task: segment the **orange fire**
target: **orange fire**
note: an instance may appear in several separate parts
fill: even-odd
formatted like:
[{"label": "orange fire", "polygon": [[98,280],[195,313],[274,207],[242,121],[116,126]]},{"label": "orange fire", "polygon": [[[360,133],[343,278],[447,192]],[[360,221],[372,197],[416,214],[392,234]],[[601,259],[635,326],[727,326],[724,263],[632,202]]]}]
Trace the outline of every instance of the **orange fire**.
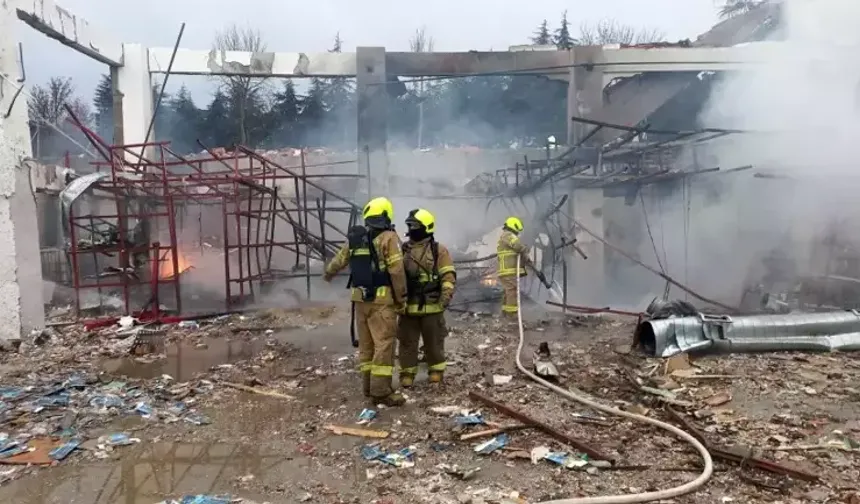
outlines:
[{"label": "orange fire", "polygon": [[[159,267],[159,280],[168,280],[173,278],[174,273],[173,268],[172,256],[169,252],[160,262]],[[193,266],[187,258],[181,252],[177,252],[177,269],[179,275],[193,267]]]}]

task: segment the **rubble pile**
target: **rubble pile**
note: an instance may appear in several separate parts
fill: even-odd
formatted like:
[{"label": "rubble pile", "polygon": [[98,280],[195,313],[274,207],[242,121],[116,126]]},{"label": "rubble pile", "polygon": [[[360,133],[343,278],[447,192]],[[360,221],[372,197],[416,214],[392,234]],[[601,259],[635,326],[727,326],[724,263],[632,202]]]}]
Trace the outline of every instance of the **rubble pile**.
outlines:
[{"label": "rubble pile", "polygon": [[[95,341],[108,348],[116,326],[99,330],[104,335],[85,337],[76,326],[57,332],[40,347],[23,343],[19,353],[0,353],[0,370],[22,360],[31,368],[0,374],[0,384],[14,415],[0,423],[7,440],[51,439],[50,450],[36,446],[35,454],[72,450],[60,464],[89,464],[96,458],[124,461],[146,446],[242,446],[223,463],[238,469],[214,483],[163,489],[165,502],[221,502],[178,497],[248,499],[258,502],[523,503],[574,496],[640,492],[671,487],[690,480],[700,471],[700,458],[677,440],[641,424],[600,414],[565,401],[520,375],[512,359],[518,336],[513,327],[496,319],[452,314],[447,342],[449,366],[443,387],[432,388],[421,375],[404,408],[385,408],[368,403],[362,395],[348,336],[348,311],[319,309],[296,314],[275,311],[216,319],[166,331],[167,344],[212,345],[220,338],[260,338],[268,342],[304,337],[316,342],[306,349],[274,342],[246,360],[217,364],[194,378],[182,381],[162,376],[139,380],[101,372],[97,363],[105,359]],[[551,359],[559,385],[627,410],[669,421],[702,438],[715,460],[715,473],[710,482],[697,493],[674,499],[675,503],[860,502],[860,424],[860,391],[854,387],[860,377],[860,363],[853,354],[745,354],[692,358],[684,353],[665,359],[646,357],[631,347],[632,323],[607,317],[559,315],[526,322],[526,360],[534,353]],[[32,481],[31,470],[18,470],[0,489],[0,499],[12,499]],[[59,357],[64,334],[76,334],[78,345],[69,340],[72,358],[62,365],[48,364],[49,356]],[[30,371],[39,358],[47,370],[40,379]],[[247,461],[263,456],[276,456],[276,463],[256,464]],[[210,423],[204,427],[187,419],[202,414]],[[53,468],[39,474],[49,482]],[[153,359],[147,355],[126,358]]]}]

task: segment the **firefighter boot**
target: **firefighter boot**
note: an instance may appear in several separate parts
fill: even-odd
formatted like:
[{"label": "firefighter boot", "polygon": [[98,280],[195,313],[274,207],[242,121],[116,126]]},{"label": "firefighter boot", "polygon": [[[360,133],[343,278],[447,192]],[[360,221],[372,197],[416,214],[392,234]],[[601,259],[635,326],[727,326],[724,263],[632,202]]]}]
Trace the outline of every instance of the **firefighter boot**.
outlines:
[{"label": "firefighter boot", "polygon": [[401,374],[399,379],[401,387],[406,388],[411,388],[414,383],[414,375],[408,374]]},{"label": "firefighter boot", "polygon": [[406,401],[403,395],[399,393],[395,392],[383,398],[375,399],[375,403],[390,407],[395,407],[404,405]]},{"label": "firefighter boot", "polygon": [[438,384],[442,382],[443,378],[443,372],[439,371],[430,371],[428,374],[428,379],[429,383],[434,384]]}]

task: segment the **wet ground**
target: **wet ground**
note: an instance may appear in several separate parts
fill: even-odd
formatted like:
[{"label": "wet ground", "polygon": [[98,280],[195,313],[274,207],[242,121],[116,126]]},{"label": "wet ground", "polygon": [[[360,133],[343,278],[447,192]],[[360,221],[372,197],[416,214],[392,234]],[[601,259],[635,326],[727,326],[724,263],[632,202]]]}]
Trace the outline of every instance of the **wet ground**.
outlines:
[{"label": "wet ground", "polygon": [[[38,468],[0,487],[0,502],[28,504],[78,503],[109,504],[148,504],[185,494],[222,493],[263,503],[398,503],[526,502],[510,498],[519,495],[531,502],[575,495],[602,495],[672,487],[695,478],[697,457],[676,439],[650,427],[609,419],[606,426],[572,422],[572,413],[590,413],[539,388],[517,374],[512,359],[516,334],[494,321],[475,317],[452,317],[448,347],[451,364],[444,388],[432,389],[420,379],[405,408],[381,409],[371,425],[356,425],[358,413],[369,405],[360,393],[348,328],[348,312],[297,321],[299,329],[202,336],[192,331],[171,336],[165,346],[167,358],[145,363],[130,357],[100,360],[99,366],[113,375],[147,378],[168,374],[183,382],[202,372],[217,384],[214,393],[201,399],[200,407],[213,423],[201,427],[182,422],[165,424],[134,418],[119,418],[103,431],[123,430],[143,440],[139,445],[117,448],[104,461],[79,453],[54,467]],[[695,360],[704,373],[732,377],[700,382],[675,377],[681,386],[670,393],[694,405],[687,411],[701,429],[721,443],[742,442],[771,458],[823,474],[824,485],[794,481],[782,491],[761,484],[775,481],[766,474],[745,469],[758,483],[741,480],[736,466],[718,462],[716,475],[702,491],[676,499],[675,503],[848,502],[860,477],[860,458],[854,450],[773,450],[774,446],[815,444],[838,429],[849,436],[860,436],[860,393],[853,387],[860,375],[860,362],[851,355],[772,354],[759,356],[729,356]],[[615,320],[557,319],[529,325],[526,361],[537,342],[548,341],[563,375],[562,382],[603,398],[606,403],[648,411],[649,415],[665,419],[659,400],[635,393],[624,379],[625,371],[645,378],[660,376],[661,362],[623,353],[631,340],[632,324]],[[477,456],[472,447],[482,440],[463,442],[449,415],[434,414],[430,408],[446,406],[481,410],[488,420],[511,425],[511,419],[467,399],[467,391],[476,389],[543,420],[639,469],[620,471],[567,471],[544,461],[532,465],[527,454],[536,447],[565,448],[537,430],[512,432],[509,447],[489,456]],[[389,451],[411,446],[418,449],[414,468],[396,468],[362,460],[359,449],[373,440],[335,435],[324,428],[328,423],[390,432],[378,446]],[[241,383],[263,382],[266,388],[295,398],[268,397],[219,386],[226,381]],[[481,468],[473,479],[461,482],[449,469]],[[720,407],[707,408],[706,401],[724,391],[732,398]],[[272,354],[271,339],[290,343],[288,351]],[[507,386],[492,385],[493,374],[515,376]],[[259,327],[283,325],[276,319]]]}]

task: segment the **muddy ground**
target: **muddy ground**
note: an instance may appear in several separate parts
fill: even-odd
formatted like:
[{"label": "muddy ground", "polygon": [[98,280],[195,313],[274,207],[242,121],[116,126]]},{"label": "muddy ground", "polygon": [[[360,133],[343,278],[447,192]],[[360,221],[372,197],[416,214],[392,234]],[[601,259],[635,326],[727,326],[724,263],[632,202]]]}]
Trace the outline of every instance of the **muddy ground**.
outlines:
[{"label": "muddy ground", "polygon": [[[449,368],[444,386],[432,389],[421,376],[405,408],[375,408],[361,394],[348,329],[348,311],[315,306],[305,310],[220,319],[197,328],[172,329],[166,334],[137,336],[157,354],[127,355],[133,349],[110,328],[87,335],[77,324],[58,329],[38,346],[24,343],[19,353],[0,353],[0,386],[8,387],[64,380],[73,373],[87,378],[89,385],[72,393],[72,406],[55,412],[49,420],[38,410],[1,417],[0,432],[29,438],[54,433],[52,422],[62,421],[86,442],[66,459],[46,466],[0,466],[0,502],[23,503],[149,504],[189,494],[225,494],[255,502],[388,503],[538,502],[550,499],[648,491],[677,486],[698,476],[700,459],[684,442],[655,428],[598,414],[541,388],[517,372],[513,360],[517,332],[493,319],[466,315],[450,317]],[[608,318],[533,314],[527,321],[525,362],[539,342],[547,341],[562,374],[561,385],[580,389],[607,404],[667,420],[667,402],[718,445],[739,444],[754,449],[749,453],[820,476],[819,482],[809,482],[717,460],[713,478],[697,492],[668,501],[677,503],[838,502],[860,503],[858,453],[860,434],[860,362],[854,354],[772,354],[663,360],[647,359],[630,350],[633,322]],[[486,421],[514,426],[517,422],[467,397],[473,389],[548,423],[614,459],[616,467],[562,468],[547,460],[529,460],[542,448],[576,454],[573,449],[534,429],[510,431],[508,445],[488,455],[478,455],[473,448],[490,437],[461,442],[460,435],[489,428],[485,426],[456,426],[457,411],[480,411]],[[176,394],[212,422],[200,426],[162,412],[170,402],[154,402],[157,411],[147,419],[123,407],[97,416],[88,405],[88,391],[120,387],[154,397]],[[416,454],[401,468],[363,459],[360,448],[375,441],[388,453],[411,447]],[[389,432],[381,441],[332,433],[325,425],[347,426]],[[102,435],[123,432],[141,441],[130,446],[106,447]],[[274,397],[231,388],[225,383],[234,383],[293,397]],[[370,424],[356,425],[363,408],[377,409],[378,415]],[[495,385],[493,375],[514,377],[509,383]],[[26,398],[6,402],[22,411]],[[575,415],[600,416],[596,422]]]}]

